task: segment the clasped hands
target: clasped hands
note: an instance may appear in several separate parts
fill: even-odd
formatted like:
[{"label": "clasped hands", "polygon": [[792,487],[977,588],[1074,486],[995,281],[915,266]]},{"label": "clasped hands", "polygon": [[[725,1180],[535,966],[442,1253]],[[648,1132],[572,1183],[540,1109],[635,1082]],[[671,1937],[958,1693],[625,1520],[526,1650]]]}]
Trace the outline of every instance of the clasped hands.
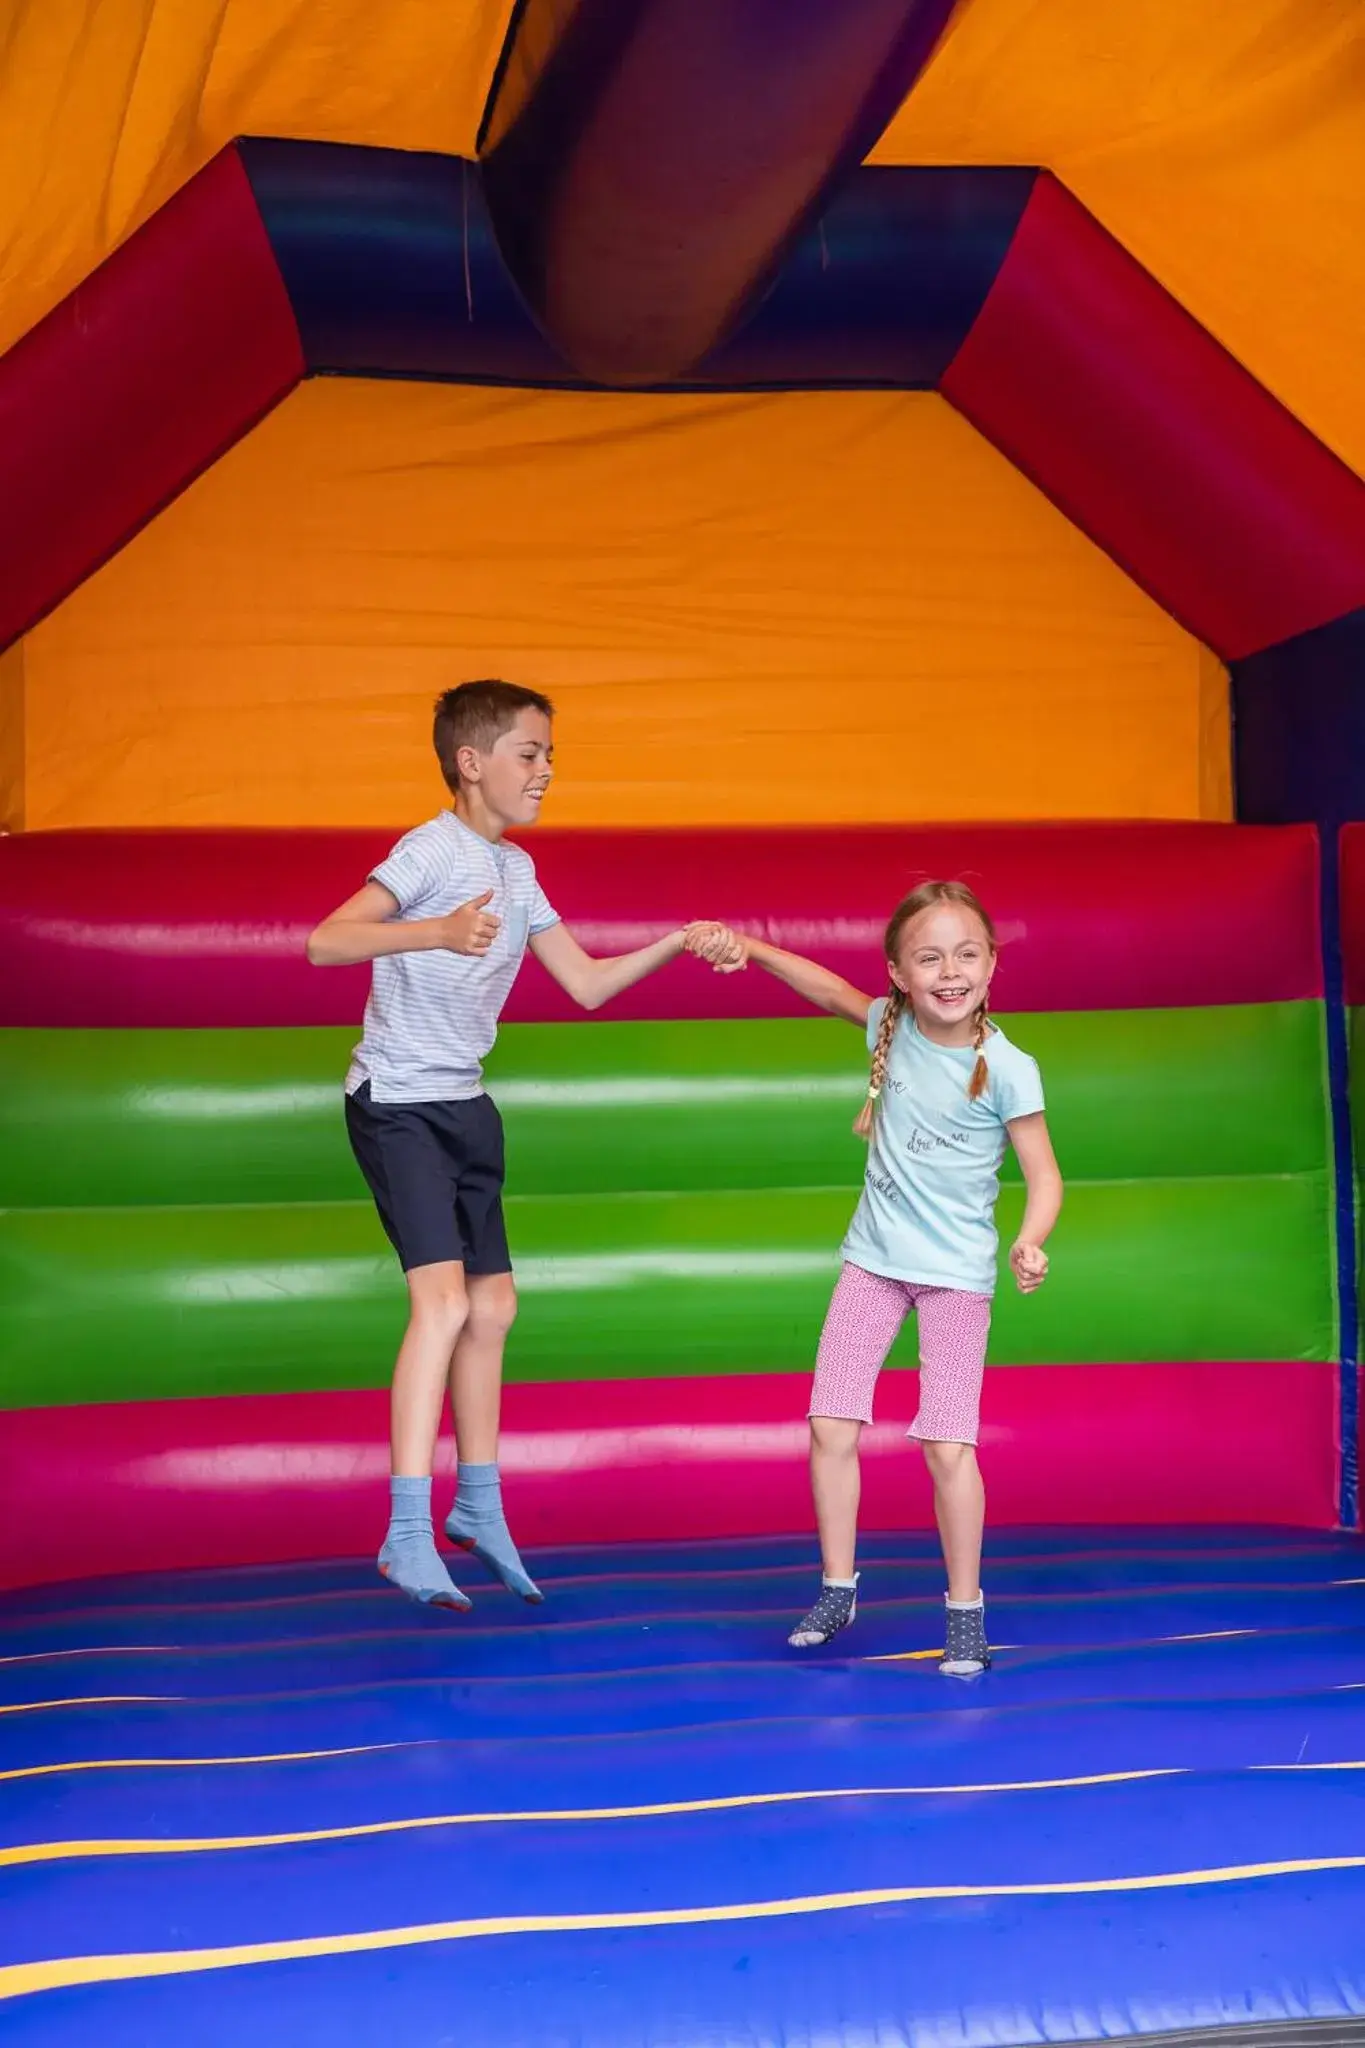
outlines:
[{"label": "clasped hands", "polygon": [[718,973],[728,974],[744,969],[748,965],[749,953],[747,941],[728,927],[715,921],[694,921],[683,929],[684,946],[689,953],[711,965]]}]

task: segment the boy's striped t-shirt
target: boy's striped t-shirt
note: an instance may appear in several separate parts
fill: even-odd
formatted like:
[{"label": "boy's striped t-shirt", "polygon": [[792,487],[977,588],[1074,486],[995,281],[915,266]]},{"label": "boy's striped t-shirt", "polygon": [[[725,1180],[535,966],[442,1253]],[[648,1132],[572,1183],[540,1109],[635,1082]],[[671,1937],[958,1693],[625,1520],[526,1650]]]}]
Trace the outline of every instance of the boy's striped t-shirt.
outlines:
[{"label": "boy's striped t-shirt", "polygon": [[445,916],[491,889],[488,911],[500,920],[497,934],[486,955],[468,956],[445,950],[393,954],[374,959],[361,1041],[354,1050],[345,1086],[350,1095],[368,1081],[372,1101],[390,1103],[468,1099],[483,1092],[482,1065],[496,1038],[499,1018],[531,937],[559,922],[538,883],[532,858],[520,847],[488,842],[448,810],[407,833],[370,875],[396,897],[399,919],[415,921]]}]

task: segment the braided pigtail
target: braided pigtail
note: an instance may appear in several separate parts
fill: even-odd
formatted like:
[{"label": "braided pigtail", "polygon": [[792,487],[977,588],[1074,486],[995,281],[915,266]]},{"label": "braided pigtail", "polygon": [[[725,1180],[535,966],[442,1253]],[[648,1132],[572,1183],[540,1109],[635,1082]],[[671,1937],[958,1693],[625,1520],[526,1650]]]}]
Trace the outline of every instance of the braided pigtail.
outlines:
[{"label": "braided pigtail", "polygon": [[977,1056],[969,1084],[968,1094],[969,1100],[976,1101],[985,1090],[990,1076],[983,1049],[987,1038],[989,1002],[987,994],[983,996],[976,1015],[976,1025],[973,1043]]},{"label": "braided pigtail", "polygon": [[868,1090],[865,1101],[853,1126],[854,1133],[865,1140],[870,1140],[873,1130],[877,1102],[884,1083],[890,1050],[906,1001],[903,991],[893,984],[888,996],[872,1051]]}]

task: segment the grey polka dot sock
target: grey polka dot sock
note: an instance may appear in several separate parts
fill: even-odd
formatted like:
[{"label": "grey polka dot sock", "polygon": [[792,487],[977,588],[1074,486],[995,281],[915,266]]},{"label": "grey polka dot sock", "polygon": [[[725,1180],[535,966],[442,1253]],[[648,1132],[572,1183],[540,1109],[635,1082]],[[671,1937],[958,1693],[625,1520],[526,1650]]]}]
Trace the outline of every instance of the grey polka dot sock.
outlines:
[{"label": "grey polka dot sock", "polygon": [[990,1667],[991,1661],[984,1625],[984,1598],[980,1595],[973,1603],[956,1603],[946,1599],[946,1646],[939,1668],[944,1675],[965,1678],[976,1677]]},{"label": "grey polka dot sock", "polygon": [[787,1638],[790,1646],[802,1648],[821,1646],[852,1621],[856,1614],[858,1574],[850,1580],[823,1579],[820,1594],[812,1608]]}]

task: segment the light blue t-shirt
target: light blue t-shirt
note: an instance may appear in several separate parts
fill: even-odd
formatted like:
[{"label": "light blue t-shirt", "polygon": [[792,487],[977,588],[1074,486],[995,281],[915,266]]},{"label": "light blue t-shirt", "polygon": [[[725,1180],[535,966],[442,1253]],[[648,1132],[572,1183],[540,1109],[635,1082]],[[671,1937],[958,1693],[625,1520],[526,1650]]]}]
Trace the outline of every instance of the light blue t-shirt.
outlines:
[{"label": "light blue t-shirt", "polygon": [[[994,1294],[997,1275],[998,1239],[994,1218],[1000,1168],[1008,1145],[1007,1122],[1044,1109],[1043,1090],[1037,1062],[1013,1045],[997,1027],[991,1031],[983,1048],[990,1076],[982,1096],[970,1101],[968,1090],[977,1054],[969,1048],[943,1047],[923,1037],[907,1011],[895,1031],[877,1109],[863,1194],[843,1245],[844,1258],[872,1273],[917,1284]],[[867,1046],[873,1047],[885,1005],[884,998],[871,1005]]]}]

